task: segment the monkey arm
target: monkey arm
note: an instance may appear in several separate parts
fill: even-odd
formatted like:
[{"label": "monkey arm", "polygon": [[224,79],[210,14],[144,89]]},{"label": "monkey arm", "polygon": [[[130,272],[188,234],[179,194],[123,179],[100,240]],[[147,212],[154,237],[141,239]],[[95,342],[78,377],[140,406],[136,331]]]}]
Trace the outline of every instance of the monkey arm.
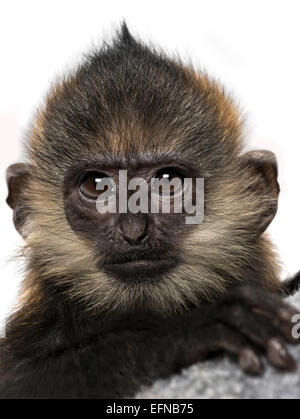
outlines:
[{"label": "monkey arm", "polygon": [[144,385],[150,384],[155,379],[169,376],[184,367],[195,363],[217,353],[225,352],[237,359],[240,367],[248,373],[257,375],[263,373],[263,366],[260,358],[261,354],[265,354],[270,364],[281,370],[293,370],[296,364],[284,346],[284,342],[294,342],[291,332],[292,326],[291,320],[296,311],[288,305],[279,297],[254,286],[241,286],[232,289],[214,303],[204,305],[180,316],[164,318],[158,315],[132,314],[109,316],[79,327],[77,337],[71,325],[65,325],[65,331],[55,325],[49,332],[34,343],[36,350],[29,356],[13,347],[6,355],[2,346],[1,362],[0,397],[41,398],[45,397],[56,398],[132,397]]}]

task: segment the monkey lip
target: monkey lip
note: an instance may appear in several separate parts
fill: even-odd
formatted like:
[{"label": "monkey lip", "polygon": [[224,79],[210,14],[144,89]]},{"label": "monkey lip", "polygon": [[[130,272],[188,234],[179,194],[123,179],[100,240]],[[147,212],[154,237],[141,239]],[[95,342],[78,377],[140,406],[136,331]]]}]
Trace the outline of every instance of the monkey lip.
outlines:
[{"label": "monkey lip", "polygon": [[133,275],[135,281],[141,281],[145,279],[156,278],[160,276],[175,267],[177,263],[176,259],[172,258],[163,258],[157,255],[140,255],[140,257],[136,256],[130,256],[117,259],[103,265],[103,267],[106,272],[126,281],[133,279]]}]

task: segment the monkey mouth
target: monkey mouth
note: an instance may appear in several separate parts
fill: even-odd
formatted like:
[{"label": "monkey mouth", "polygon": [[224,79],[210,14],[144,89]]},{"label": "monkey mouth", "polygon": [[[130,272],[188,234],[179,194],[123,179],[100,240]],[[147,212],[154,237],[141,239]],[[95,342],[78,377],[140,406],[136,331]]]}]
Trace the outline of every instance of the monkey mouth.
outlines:
[{"label": "monkey mouth", "polygon": [[132,253],[118,256],[106,262],[102,267],[105,272],[114,276],[121,280],[128,282],[141,282],[145,280],[155,281],[164,274],[173,269],[178,264],[178,260],[176,258],[163,256],[165,253],[153,252],[140,252],[136,253]]}]

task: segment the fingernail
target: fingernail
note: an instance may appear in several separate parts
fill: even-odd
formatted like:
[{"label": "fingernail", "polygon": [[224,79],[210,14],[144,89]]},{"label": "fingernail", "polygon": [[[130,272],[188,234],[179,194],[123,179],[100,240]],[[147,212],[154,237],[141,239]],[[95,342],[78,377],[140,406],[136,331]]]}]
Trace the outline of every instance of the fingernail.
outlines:
[{"label": "fingernail", "polygon": [[284,346],[279,339],[273,338],[269,340],[267,347],[267,354],[268,358],[273,365],[279,368],[284,369],[291,371],[294,371],[296,368],[296,364],[294,360],[288,352]]},{"label": "fingernail", "polygon": [[292,319],[295,314],[297,314],[297,311],[291,308],[281,308],[279,311],[278,315],[279,319],[285,322],[292,322]]},{"label": "fingernail", "polygon": [[248,348],[244,348],[241,352],[239,356],[239,364],[241,368],[244,371],[249,374],[256,375],[262,375],[264,371],[264,368],[262,362],[252,349]]}]

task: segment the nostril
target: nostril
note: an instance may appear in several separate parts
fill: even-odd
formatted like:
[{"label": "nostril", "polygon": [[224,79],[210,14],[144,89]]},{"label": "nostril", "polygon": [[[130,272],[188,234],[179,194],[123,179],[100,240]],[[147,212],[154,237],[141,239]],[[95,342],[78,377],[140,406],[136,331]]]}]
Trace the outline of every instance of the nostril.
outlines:
[{"label": "nostril", "polygon": [[137,245],[145,238],[146,234],[143,234],[135,238],[129,237],[125,235],[123,235],[123,238],[131,245]]},{"label": "nostril", "polygon": [[146,217],[143,216],[143,214],[121,214],[119,220],[119,230],[124,240],[131,245],[137,245],[146,237],[148,225]]}]

